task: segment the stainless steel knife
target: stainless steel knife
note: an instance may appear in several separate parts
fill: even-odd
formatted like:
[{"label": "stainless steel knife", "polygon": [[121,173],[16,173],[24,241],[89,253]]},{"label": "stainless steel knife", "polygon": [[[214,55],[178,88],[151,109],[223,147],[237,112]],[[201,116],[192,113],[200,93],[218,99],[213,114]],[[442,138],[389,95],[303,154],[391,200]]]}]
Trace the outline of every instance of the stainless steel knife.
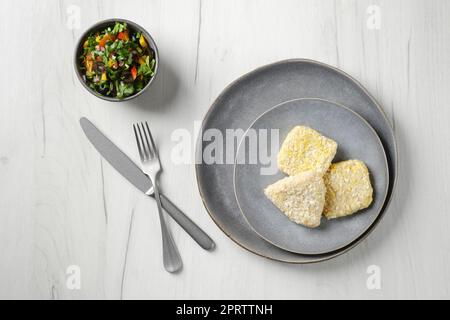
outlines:
[{"label": "stainless steel knife", "polygon": [[[101,155],[123,176],[137,188],[145,194],[152,186],[151,181],[135,163],[125,154],[85,117],[80,118],[80,124],[84,132],[89,140]],[[160,195],[162,206],[167,212],[200,246],[206,250],[212,250],[215,246],[214,241],[199,227],[166,197],[162,194]],[[150,196],[154,197],[153,191]]]}]

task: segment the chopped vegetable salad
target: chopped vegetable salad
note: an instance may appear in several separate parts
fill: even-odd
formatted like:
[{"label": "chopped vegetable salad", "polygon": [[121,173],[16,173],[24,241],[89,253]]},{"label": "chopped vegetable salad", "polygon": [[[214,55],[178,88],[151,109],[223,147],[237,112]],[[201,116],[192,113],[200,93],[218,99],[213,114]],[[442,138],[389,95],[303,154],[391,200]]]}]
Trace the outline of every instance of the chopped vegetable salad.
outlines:
[{"label": "chopped vegetable salad", "polygon": [[138,31],[133,31],[128,28],[126,23],[122,23],[116,22],[113,28],[109,27],[102,31],[97,33],[90,34],[83,44],[83,53],[80,58],[82,67],[84,73],[83,77],[88,86],[97,92],[105,96],[121,99],[132,95],[142,90],[148,83],[155,74],[155,53],[152,49],[143,35]]}]

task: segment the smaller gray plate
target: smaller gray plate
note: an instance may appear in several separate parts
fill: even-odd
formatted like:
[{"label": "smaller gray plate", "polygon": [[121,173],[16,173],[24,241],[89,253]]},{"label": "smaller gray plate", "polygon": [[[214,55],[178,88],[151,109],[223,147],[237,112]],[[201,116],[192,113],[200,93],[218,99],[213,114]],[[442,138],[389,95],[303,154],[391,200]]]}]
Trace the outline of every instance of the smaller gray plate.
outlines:
[{"label": "smaller gray plate", "polygon": [[[250,127],[244,135],[238,148],[234,170],[234,188],[237,201],[243,214],[254,231],[271,243],[285,250],[302,254],[323,254],[337,250],[349,244],[365,232],[375,220],[382,208],[386,197],[389,181],[387,160],[384,149],[378,136],[369,124],[360,116],[344,106],[322,99],[297,99],[279,104],[261,115]],[[258,160],[250,162],[249,145],[247,141],[251,129],[258,131],[265,128],[269,134],[271,129],[279,129],[279,146],[289,132],[295,125],[304,125],[314,129],[338,143],[338,150],[333,162],[351,159],[358,159],[363,161],[368,167],[374,192],[374,200],[370,207],[348,217],[330,220],[322,218],[320,227],[312,229],[299,225],[291,221],[264,196],[264,189],[269,185],[286,176],[277,170],[274,175],[261,174],[261,168],[267,167]],[[270,150],[270,143],[261,143],[257,142],[258,155],[272,155],[272,161],[275,161],[278,150]],[[261,135],[255,135],[260,139]]]}]

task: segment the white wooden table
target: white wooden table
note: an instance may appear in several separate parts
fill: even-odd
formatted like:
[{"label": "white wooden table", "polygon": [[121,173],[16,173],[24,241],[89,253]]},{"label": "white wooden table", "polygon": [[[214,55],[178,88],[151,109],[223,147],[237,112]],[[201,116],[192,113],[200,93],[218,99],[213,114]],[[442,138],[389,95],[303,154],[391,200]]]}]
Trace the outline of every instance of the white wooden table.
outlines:
[{"label": "white wooden table", "polygon": [[[2,36],[0,97],[0,298],[80,299],[85,298],[214,298],[296,298],[450,298],[450,11],[450,2],[445,0],[379,0],[241,1],[219,0],[103,1],[99,0],[21,1],[1,1],[0,32]],[[315,265],[289,265],[270,261],[247,252],[228,239],[211,220],[203,207],[198,193],[193,165],[178,165],[165,161],[161,183],[165,193],[215,239],[218,249],[212,253],[202,251],[175,223],[170,224],[184,261],[184,270],[178,275],[167,274],[162,268],[160,234],[155,203],[145,197],[109,166],[90,145],[77,122],[82,115],[90,118],[128,154],[137,157],[130,123],[145,119],[151,121],[163,161],[169,159],[174,144],[170,133],[184,127],[194,134],[194,121],[200,121],[213,100],[228,83],[256,67],[282,59],[298,57],[316,59],[343,69],[362,82],[381,103],[395,127],[400,153],[398,188],[389,212],[375,231],[359,246],[337,259]],[[83,31],[97,20],[119,16],[135,21],[151,32],[159,46],[161,57],[161,72],[151,90],[134,102],[112,104],[93,97],[81,87],[73,71],[73,47]],[[368,267],[374,265],[381,273],[381,289],[367,287]],[[81,270],[81,287],[67,286],[69,265]]]}]

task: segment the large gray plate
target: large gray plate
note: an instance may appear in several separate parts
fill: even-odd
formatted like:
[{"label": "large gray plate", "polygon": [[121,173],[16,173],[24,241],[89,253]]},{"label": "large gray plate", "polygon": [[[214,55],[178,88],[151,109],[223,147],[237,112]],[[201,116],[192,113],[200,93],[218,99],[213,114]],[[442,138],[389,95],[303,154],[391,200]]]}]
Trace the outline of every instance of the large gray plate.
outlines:
[{"label": "large gray plate", "polygon": [[[388,189],[388,167],[384,149],[376,133],[364,119],[346,107],[321,99],[296,99],[278,105],[261,115],[250,127],[243,137],[239,145],[235,165],[234,181],[236,198],[241,210],[251,227],[264,239],[285,250],[303,254],[321,254],[335,251],[351,243],[365,232],[372,224],[382,209]],[[259,139],[269,140],[267,134],[253,134],[270,132],[278,130],[279,146],[290,130],[297,125],[303,125],[313,128],[338,143],[338,149],[333,162],[351,159],[360,159],[369,167],[371,181],[374,191],[374,199],[370,207],[358,213],[344,218],[328,220],[323,218],[319,227],[312,229],[297,224],[289,220],[264,194],[264,188],[286,176],[278,170],[264,171],[270,165],[257,156],[254,162],[249,161],[249,153],[255,151],[259,155],[272,155],[272,168],[276,168],[276,155],[279,150]],[[255,137],[252,142],[255,148],[249,146],[249,137]]]},{"label": "large gray plate", "polygon": [[[319,255],[303,255],[285,251],[263,240],[252,230],[241,213],[234,195],[233,184],[233,164],[224,164],[210,165],[203,163],[196,164],[196,173],[199,190],[205,206],[211,217],[221,230],[235,242],[244,248],[256,254],[279,261],[294,263],[311,263],[329,259],[348,251],[368,235],[384,214],[389,204],[396,181],[397,169],[397,153],[396,144],[392,128],[378,103],[372,97],[358,82],[340,70],[319,62],[308,60],[297,59],[279,62],[258,68],[236,80],[223,91],[211,106],[202,123],[202,131],[215,128],[225,134],[226,129],[241,129],[246,130],[257,117],[272,107],[286,101],[301,98],[322,98],[342,104],[355,111],[366,119],[376,131],[385,149],[389,167],[389,186],[388,193],[382,212],[366,233],[344,248],[331,253]],[[204,142],[200,133],[197,143],[196,153],[197,159],[201,159],[204,147],[209,143]]]}]

